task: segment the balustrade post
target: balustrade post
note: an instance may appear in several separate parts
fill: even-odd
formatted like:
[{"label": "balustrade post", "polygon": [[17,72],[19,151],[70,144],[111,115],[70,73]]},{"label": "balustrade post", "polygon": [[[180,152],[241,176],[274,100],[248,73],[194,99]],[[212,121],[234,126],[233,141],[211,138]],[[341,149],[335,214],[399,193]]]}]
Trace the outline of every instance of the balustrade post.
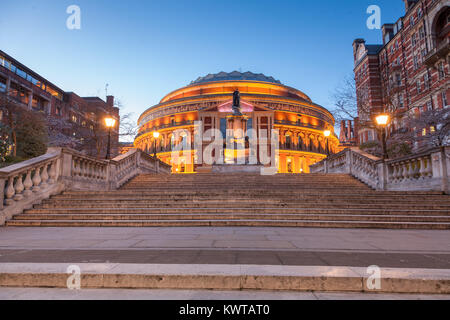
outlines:
[{"label": "balustrade post", "polygon": [[61,163],[60,161],[61,170],[60,168],[61,175],[63,179],[69,180],[73,177],[75,173],[75,169],[74,167],[72,154],[64,152],[62,152]]},{"label": "balustrade post", "polygon": [[388,165],[383,161],[383,162],[377,164],[378,184],[377,189],[382,190],[386,190],[387,188],[388,169]]},{"label": "balustrade post", "polygon": [[23,197],[22,193],[24,190],[25,189],[23,183],[23,174],[18,174],[14,188],[15,188],[15,193],[14,200],[19,201],[23,199]]},{"label": "balustrade post", "polygon": [[31,195],[32,193],[31,189],[33,185],[33,183],[31,179],[31,175],[32,171],[31,169],[27,171],[26,176],[26,177],[23,184],[25,189],[24,194],[27,197]]},{"label": "balustrade post", "polygon": [[118,165],[116,163],[111,162],[110,160],[106,166],[106,183],[109,191],[110,190],[115,190],[117,187],[117,180],[116,178],[117,170],[116,170]]},{"label": "balustrade post", "polygon": [[347,149],[346,153],[346,167],[347,165],[346,173],[350,174],[351,176],[352,172],[352,151],[351,149]]},{"label": "balustrade post", "polygon": [[6,205],[10,205],[15,201],[12,199],[15,193],[14,184],[14,176],[10,176],[8,180],[8,184],[4,194],[5,196],[5,201]]}]

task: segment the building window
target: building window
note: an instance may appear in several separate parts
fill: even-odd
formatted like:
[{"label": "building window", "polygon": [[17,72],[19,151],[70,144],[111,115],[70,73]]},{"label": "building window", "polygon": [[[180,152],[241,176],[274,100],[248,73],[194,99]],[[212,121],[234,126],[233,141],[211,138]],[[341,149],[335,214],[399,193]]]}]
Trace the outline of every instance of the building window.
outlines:
[{"label": "building window", "polygon": [[397,86],[401,86],[402,85],[402,81],[401,76],[400,74],[396,74],[396,84]]},{"label": "building window", "polygon": [[416,38],[416,34],[413,34],[412,37],[412,47],[415,47],[417,42]]},{"label": "building window", "polygon": [[419,80],[416,81],[417,92],[418,94],[421,93],[421,81]]},{"label": "building window", "polygon": [[417,70],[419,67],[418,57],[416,56],[414,56],[413,61],[414,66],[414,70]]},{"label": "building window", "polygon": [[424,39],[425,37],[425,29],[423,25],[421,28],[420,26],[419,33],[420,39]]},{"label": "building window", "polygon": [[433,110],[433,106],[432,101],[428,101],[427,104],[427,111],[429,111]]},{"label": "building window", "polygon": [[400,94],[399,97],[399,107],[402,108],[404,107],[404,99],[403,94]]},{"label": "building window", "polygon": [[444,108],[448,106],[447,98],[446,93],[447,92],[442,92],[442,96],[443,106]]},{"label": "building window", "polygon": [[421,8],[419,8],[417,12],[417,15],[419,19],[421,18],[423,13]]},{"label": "building window", "polygon": [[429,77],[428,73],[425,73],[424,78],[424,84],[425,90],[428,90],[430,87],[429,81]]},{"label": "building window", "polygon": [[74,115],[72,115],[71,119],[73,123],[77,123],[77,119],[78,120],[76,116]]},{"label": "building window", "polygon": [[427,130],[425,127],[422,131],[422,136],[426,136],[427,134]]},{"label": "building window", "polygon": [[414,21],[415,23],[414,16],[411,16],[410,19],[410,25],[413,26],[414,26]]},{"label": "building window", "polygon": [[439,75],[439,79],[441,79],[445,78],[445,67],[443,62],[440,62],[438,67]]},{"label": "building window", "polygon": [[57,106],[56,109],[56,115],[57,115],[61,116],[62,114],[62,108],[59,106]]}]

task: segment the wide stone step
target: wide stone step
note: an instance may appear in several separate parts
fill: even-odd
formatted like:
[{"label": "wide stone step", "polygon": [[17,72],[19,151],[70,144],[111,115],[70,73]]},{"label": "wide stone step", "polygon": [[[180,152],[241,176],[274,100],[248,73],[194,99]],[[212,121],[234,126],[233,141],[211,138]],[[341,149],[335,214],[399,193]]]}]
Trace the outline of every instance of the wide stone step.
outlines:
[{"label": "wide stone step", "polygon": [[76,196],[84,198],[111,197],[119,198],[122,197],[143,197],[166,196],[176,197],[187,196],[196,197],[200,196],[205,197],[265,197],[297,197],[299,196],[308,197],[312,196],[326,198],[355,198],[369,197],[379,199],[404,199],[429,200],[440,199],[450,201],[450,196],[439,194],[426,194],[416,193],[412,194],[400,193],[378,192],[372,191],[365,192],[361,190],[357,192],[349,192],[345,190],[335,189],[331,189],[326,192],[319,193],[315,191],[294,189],[287,191],[269,191],[255,189],[251,190],[241,190],[229,189],[221,191],[217,191],[213,189],[206,191],[187,190],[180,187],[178,190],[165,192],[162,190],[122,190],[114,192],[64,192],[60,197],[67,198],[70,196]]},{"label": "wide stone step", "polygon": [[115,208],[133,208],[138,207],[142,208],[165,207],[195,207],[212,208],[216,207],[221,208],[233,208],[237,206],[244,208],[251,208],[256,207],[267,208],[309,208],[315,205],[320,205],[321,208],[330,208],[345,209],[349,208],[356,209],[377,209],[382,205],[384,209],[402,209],[407,205],[409,209],[420,210],[446,210],[450,212],[450,203],[440,205],[435,203],[431,203],[427,205],[421,202],[385,203],[368,203],[364,201],[356,202],[332,202],[322,201],[318,204],[316,200],[311,199],[307,201],[304,200],[290,201],[263,199],[256,201],[252,199],[227,199],[220,202],[216,200],[174,200],[170,201],[163,199],[139,200],[114,200],[110,201],[98,200],[88,200],[83,202],[71,200],[47,200],[41,204],[33,206],[36,209],[71,208],[75,207],[80,208],[100,208],[113,206]]},{"label": "wide stone step", "polygon": [[355,209],[351,208],[347,209],[327,208],[314,207],[310,208],[272,208],[268,207],[238,208],[224,208],[218,207],[214,208],[194,207],[179,207],[141,208],[122,208],[104,207],[102,208],[57,208],[35,209],[26,210],[24,214],[71,214],[75,213],[98,214],[107,214],[114,213],[127,214],[176,213],[227,213],[231,214],[248,213],[288,214],[293,213],[302,214],[325,214],[329,213],[333,214],[347,214],[349,213],[366,215],[367,214],[374,214],[393,215],[400,214],[423,215],[437,215],[446,216],[450,215],[449,210],[414,210],[406,208],[402,209],[387,209],[383,208],[373,209]]},{"label": "wide stone step", "polygon": [[299,220],[353,221],[369,221],[392,222],[439,222],[450,223],[450,216],[429,216],[393,215],[376,215],[342,214],[340,215],[326,214],[259,214],[255,213],[251,214],[243,214],[209,213],[203,214],[199,213],[185,214],[126,214],[118,213],[116,214],[26,214],[15,217],[15,220],[50,220],[54,221],[59,220],[148,220],[246,220],[250,219],[263,220]]},{"label": "wide stone step", "polygon": [[373,222],[351,221],[334,221],[286,220],[282,221],[264,220],[164,220],[145,221],[131,220],[124,220],[120,221],[110,220],[93,221],[79,220],[31,220],[27,221],[15,220],[7,221],[7,226],[16,227],[231,227],[300,227],[323,228],[370,228],[393,229],[427,229],[446,230],[450,229],[450,223],[414,222]]}]

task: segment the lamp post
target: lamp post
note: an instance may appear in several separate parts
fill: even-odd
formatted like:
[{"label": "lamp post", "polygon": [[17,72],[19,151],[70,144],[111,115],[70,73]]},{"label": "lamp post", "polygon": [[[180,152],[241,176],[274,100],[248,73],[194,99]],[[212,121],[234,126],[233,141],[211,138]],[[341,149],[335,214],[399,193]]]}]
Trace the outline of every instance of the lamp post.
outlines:
[{"label": "lamp post", "polygon": [[384,162],[388,157],[387,153],[386,140],[386,128],[390,120],[390,119],[389,115],[385,114],[379,114],[375,119],[380,131],[381,131],[382,146],[383,160]]},{"label": "lamp post", "polygon": [[331,132],[330,130],[326,130],[324,131],[324,135],[326,138],[326,148],[327,156],[330,156],[329,145],[329,137],[331,136]]},{"label": "lamp post", "polygon": [[108,138],[107,149],[106,158],[107,160],[111,159],[111,129],[115,126],[116,120],[113,118],[108,118],[110,117],[106,118],[105,117],[105,122],[106,126],[108,129]]},{"label": "lamp post", "polygon": [[155,131],[154,133],[153,131],[154,143],[154,156],[155,160],[157,156],[156,145],[156,140],[159,138],[160,134],[159,132]]}]

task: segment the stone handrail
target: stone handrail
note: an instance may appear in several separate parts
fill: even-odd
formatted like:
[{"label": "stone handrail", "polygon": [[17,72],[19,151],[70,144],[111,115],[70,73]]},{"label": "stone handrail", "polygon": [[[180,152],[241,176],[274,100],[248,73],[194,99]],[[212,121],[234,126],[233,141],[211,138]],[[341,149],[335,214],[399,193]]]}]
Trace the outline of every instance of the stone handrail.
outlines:
[{"label": "stone handrail", "polygon": [[349,174],[362,181],[371,187],[378,190],[413,191],[441,191],[445,193],[449,193],[450,157],[450,147],[444,147],[440,148],[435,148],[419,154],[398,159],[384,161],[381,159],[368,154],[356,148],[348,148],[337,154],[333,155],[322,161],[311,166],[310,167],[312,173],[344,173]]},{"label": "stone handrail", "polygon": [[127,153],[111,160],[101,160],[84,155],[74,150],[65,148],[50,148],[46,154],[5,168],[0,169],[0,225],[4,225],[5,221],[53,195],[70,190],[97,190],[102,191],[115,190],[137,175],[144,173],[153,173],[170,174],[171,167],[137,149],[132,149]]}]

